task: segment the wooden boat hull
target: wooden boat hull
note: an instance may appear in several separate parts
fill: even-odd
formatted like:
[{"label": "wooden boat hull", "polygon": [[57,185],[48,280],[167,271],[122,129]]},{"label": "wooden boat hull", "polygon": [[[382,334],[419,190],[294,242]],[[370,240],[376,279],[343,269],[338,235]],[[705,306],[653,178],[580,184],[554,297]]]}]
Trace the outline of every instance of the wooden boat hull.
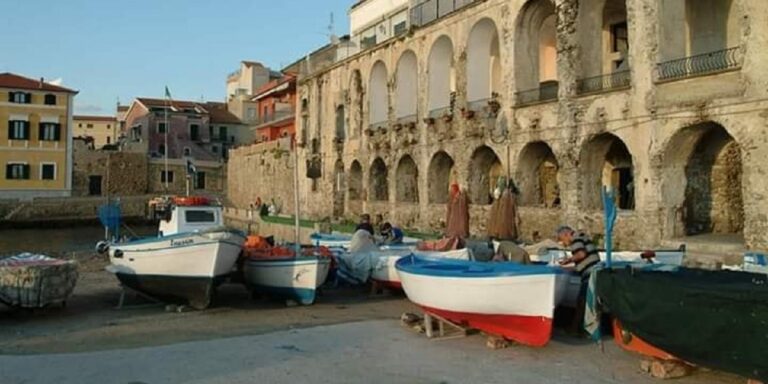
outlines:
[{"label": "wooden boat hull", "polygon": [[768,379],[768,361],[764,354],[768,331],[768,275],[729,271],[710,271],[681,268],[671,271],[650,270],[624,268],[598,271],[596,293],[605,307],[621,324],[621,328],[653,348],[649,350],[641,343],[634,344],[635,351],[652,355],[669,355],[692,364],[725,371],[764,381]]},{"label": "wooden boat hull", "polygon": [[288,300],[292,300],[305,305],[311,305],[315,302],[317,288],[324,283],[328,275],[331,262],[330,258],[304,257],[285,260],[246,260],[244,270],[246,285],[253,291]]},{"label": "wooden boat hull", "polygon": [[200,310],[208,308],[211,303],[212,297],[216,287],[224,281],[225,276],[207,277],[171,276],[130,274],[115,272],[115,275],[122,284],[129,288],[165,303],[187,305]]},{"label": "wooden boat hull", "polygon": [[441,259],[429,259],[416,256],[406,256],[397,261],[397,265],[403,288],[409,299],[426,311],[460,324],[464,324],[482,331],[527,345],[538,347],[546,345],[551,337],[554,310],[564,291],[566,280],[559,269],[545,266],[527,266],[511,263],[485,263],[469,261]]}]

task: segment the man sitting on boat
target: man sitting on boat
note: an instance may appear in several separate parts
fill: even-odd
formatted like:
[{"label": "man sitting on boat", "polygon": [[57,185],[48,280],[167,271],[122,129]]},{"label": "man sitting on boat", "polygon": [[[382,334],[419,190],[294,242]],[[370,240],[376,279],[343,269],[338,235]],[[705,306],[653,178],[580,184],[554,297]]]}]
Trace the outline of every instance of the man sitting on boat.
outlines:
[{"label": "man sitting on boat", "polygon": [[557,229],[556,234],[558,242],[569,248],[571,252],[571,256],[559,261],[560,265],[574,264],[574,270],[581,276],[581,282],[576,309],[575,317],[572,324],[574,332],[581,328],[580,325],[583,320],[586,302],[586,296],[590,275],[598,266],[600,262],[599,252],[589,236],[582,232],[577,232],[568,226],[562,226]]},{"label": "man sitting on boat", "polygon": [[362,214],[360,217],[360,223],[356,226],[355,231],[356,232],[362,230],[367,231],[370,235],[374,235],[374,229],[370,221],[370,215],[368,214]]},{"label": "man sitting on boat", "polygon": [[380,234],[383,239],[383,244],[403,244],[404,233],[400,228],[392,226],[389,222],[384,222],[386,223],[382,224]]}]

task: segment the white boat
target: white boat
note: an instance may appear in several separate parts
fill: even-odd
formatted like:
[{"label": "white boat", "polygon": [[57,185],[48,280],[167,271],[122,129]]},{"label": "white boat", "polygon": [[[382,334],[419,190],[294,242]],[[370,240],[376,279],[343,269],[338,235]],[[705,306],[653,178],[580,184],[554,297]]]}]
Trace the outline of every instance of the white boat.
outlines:
[{"label": "white boat", "polygon": [[312,257],[302,257],[286,259],[247,259],[244,265],[244,269],[246,285],[253,291],[298,302],[304,305],[309,305],[315,302],[316,289],[324,283],[328,275],[331,262],[331,258],[317,257]]},{"label": "white boat", "polygon": [[181,198],[168,205],[166,215],[160,223],[158,237],[125,242],[108,244],[108,249],[111,265],[106,269],[115,274],[123,285],[164,302],[188,304],[195,308],[202,309],[208,307],[214,290],[232,270],[241,252],[245,237],[242,233],[223,227],[222,207],[208,204],[206,200],[191,200],[191,198]]},{"label": "white boat", "polygon": [[[330,234],[318,233],[314,233],[309,236],[314,246],[321,246],[331,248],[336,248],[349,249],[353,235],[344,234],[335,232]],[[408,237],[404,237],[402,243],[403,244],[383,245],[387,249],[396,249],[413,248],[421,240],[416,238]]]},{"label": "white boat", "polygon": [[523,265],[509,262],[491,263],[446,259],[427,258],[413,255],[400,258],[396,265],[405,292],[410,300],[421,307],[425,312],[440,316],[453,322],[475,328],[487,333],[532,346],[545,346],[550,339],[555,308],[562,298],[567,282],[562,269],[543,265]]},{"label": "white boat", "polygon": [[[372,255],[375,259],[371,273],[371,280],[393,289],[401,290],[402,286],[400,278],[396,268],[396,262],[402,257],[404,252],[397,253],[385,252],[382,252]],[[460,260],[472,260],[473,258],[469,249],[454,250],[441,252],[435,251],[419,251],[412,253],[419,256],[431,258],[442,258]],[[405,251],[405,254],[411,254],[411,252]]]}]

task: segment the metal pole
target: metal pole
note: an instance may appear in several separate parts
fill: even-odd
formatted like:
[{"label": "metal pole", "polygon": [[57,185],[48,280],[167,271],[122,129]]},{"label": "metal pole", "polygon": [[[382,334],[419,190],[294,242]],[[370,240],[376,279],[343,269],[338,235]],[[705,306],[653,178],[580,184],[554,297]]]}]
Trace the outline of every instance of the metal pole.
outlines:
[{"label": "metal pole", "polygon": [[294,211],[295,219],[295,226],[294,230],[295,230],[294,236],[296,256],[299,256],[300,248],[300,209],[299,205],[300,201],[299,194],[299,174],[298,167],[299,163],[298,158],[298,147],[294,140],[293,150],[294,154],[294,201],[295,207]]},{"label": "metal pole", "polygon": [[168,187],[169,183],[168,181],[169,177],[168,170],[168,150],[169,152],[168,143],[168,132],[169,128],[168,119],[168,115],[169,103],[167,95],[166,98],[166,108],[164,108],[164,122],[165,126],[164,135],[164,161],[165,183],[165,190],[168,194]]},{"label": "metal pole", "polygon": [[187,173],[186,182],[186,196],[189,196],[190,194],[190,180],[191,176],[188,174]]}]

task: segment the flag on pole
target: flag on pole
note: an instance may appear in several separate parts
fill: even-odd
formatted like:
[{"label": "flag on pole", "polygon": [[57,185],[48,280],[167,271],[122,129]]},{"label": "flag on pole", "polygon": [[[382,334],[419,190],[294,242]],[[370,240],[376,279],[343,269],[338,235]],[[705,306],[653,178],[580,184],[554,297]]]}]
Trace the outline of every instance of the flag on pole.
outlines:
[{"label": "flag on pole", "polygon": [[186,162],[187,175],[192,176],[196,175],[196,168],[193,163],[190,159],[187,159]]},{"label": "flag on pole", "polygon": [[167,99],[171,99],[172,98],[168,87],[166,85],[165,88],[165,96]]}]

